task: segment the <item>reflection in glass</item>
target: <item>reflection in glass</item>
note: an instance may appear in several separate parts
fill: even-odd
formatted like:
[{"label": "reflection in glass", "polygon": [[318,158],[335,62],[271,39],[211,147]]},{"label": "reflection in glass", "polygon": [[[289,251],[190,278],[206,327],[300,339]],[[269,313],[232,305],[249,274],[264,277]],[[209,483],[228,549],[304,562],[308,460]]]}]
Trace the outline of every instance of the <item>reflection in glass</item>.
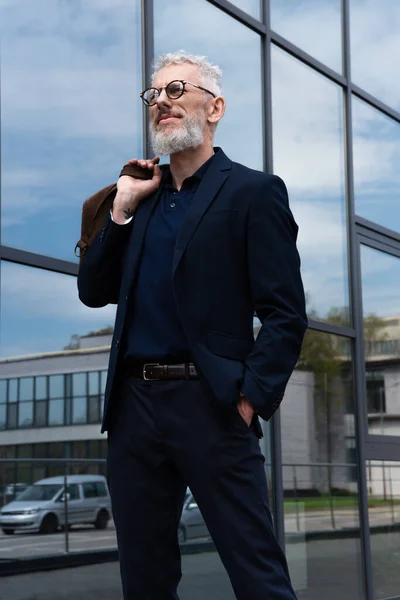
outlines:
[{"label": "reflection in glass", "polygon": [[89,375],[89,394],[91,395],[95,394],[99,394],[99,373],[100,372],[96,371],[94,372],[90,372]]},{"label": "reflection in glass", "polygon": [[86,373],[79,373],[77,374],[73,374],[72,378],[73,384],[73,397],[86,395],[87,390],[86,387]]},{"label": "reflection in glass", "polygon": [[260,19],[261,15],[261,0],[231,0],[233,4],[245,12],[257,19]]},{"label": "reflection in glass", "polygon": [[102,371],[101,374],[101,392],[104,396],[106,385],[107,375],[107,371]]},{"label": "reflection in glass", "polygon": [[23,402],[19,404],[18,419],[18,423],[19,427],[29,427],[33,425],[33,402]]},{"label": "reflection in glass", "polygon": [[36,400],[47,399],[47,377],[43,376],[44,377],[36,377],[35,380],[35,396]]},{"label": "reflection in glass", "polygon": [[50,426],[64,425],[64,400],[50,400],[49,405],[49,419],[48,421]]},{"label": "reflection in glass", "polygon": [[281,409],[283,477],[284,482],[286,549],[294,585],[303,600],[325,597],[326,588],[335,587],[335,596],[344,600],[354,600],[362,597],[359,578],[360,556],[355,427],[355,406],[353,394],[353,373],[351,344],[348,339],[308,329],[306,333],[300,359],[288,385]]},{"label": "reflection in glass", "polygon": [[45,401],[37,401],[35,404],[35,426],[38,427],[45,427],[47,424],[47,402]]},{"label": "reflection in glass", "polygon": [[8,401],[14,403],[12,402],[17,402],[18,392],[18,380],[16,379],[11,379],[9,380],[8,391]]},{"label": "reflection in glass", "polygon": [[302,261],[302,272],[307,301],[308,314],[311,318],[341,325],[349,325],[349,314],[346,215],[344,174],[343,135],[343,102],[340,88],[320,75],[279,49],[272,48],[272,88],[273,114],[274,172],[283,178],[288,188],[291,207],[299,227],[298,245]]},{"label": "reflection in glass", "polygon": [[0,380],[0,404],[6,403],[7,397],[7,380]]},{"label": "reflection in glass", "polygon": [[217,8],[204,0],[176,0],[173,4],[161,0],[154,0],[154,18],[155,24],[154,39],[156,56],[169,52],[176,47],[179,39],[179,48],[184,48],[192,54],[206,55],[210,61],[219,65],[223,72],[223,92],[227,102],[227,111],[218,126],[214,145],[221,146],[230,158],[255,169],[263,169],[262,122],[261,51],[261,41],[258,35]]},{"label": "reflection in glass", "polygon": [[25,378],[20,378],[19,383],[19,399],[20,401],[31,400],[33,399],[33,378],[31,377],[23,377]]},{"label": "reflection in glass", "polygon": [[87,421],[87,400],[86,396],[84,397],[74,397],[72,407],[73,411],[72,414],[72,420],[73,424],[86,423]]},{"label": "reflection in glass", "polygon": [[8,404],[7,407],[7,428],[9,429],[13,429],[17,427],[17,404],[15,403],[13,404]]},{"label": "reflection in glass", "polygon": [[20,458],[31,458],[33,455],[32,444],[20,444],[22,445],[17,445],[17,457]]},{"label": "reflection in glass", "polygon": [[[38,354],[55,351],[66,352],[87,348],[96,343],[97,338],[87,336],[88,332],[95,332],[113,324],[115,319],[115,305],[95,310],[86,307],[79,301],[75,277],[60,274],[3,261],[1,265],[0,329],[1,347],[1,356],[7,358],[16,356]],[[10,401],[16,401],[16,382],[10,384]],[[27,375],[31,363],[27,360]],[[44,379],[38,384],[44,387]]]},{"label": "reflection in glass", "polygon": [[50,398],[64,398],[64,375],[57,375],[55,376],[50,376],[49,381],[49,394]]},{"label": "reflection in glass", "polygon": [[89,423],[98,423],[100,420],[101,411],[100,408],[100,397],[97,395],[93,396],[89,396],[88,400],[89,402]]},{"label": "reflection in glass", "polygon": [[400,205],[398,197],[399,182],[398,167],[400,163],[400,124],[394,121],[355,97],[353,97],[352,107],[353,117],[353,149],[354,173],[355,212],[360,216],[390,229],[400,230]]},{"label": "reflection in glass", "polygon": [[396,0],[380,0],[379,2],[359,0],[353,0],[349,1],[350,13],[351,68],[353,82],[368,92],[395,109],[400,110],[400,80],[398,76],[398,58],[400,54],[400,3]]},{"label": "reflection in glass", "polygon": [[307,0],[271,0],[271,26],[273,30],[321,62],[325,63],[329,67],[339,72],[342,72],[342,44],[341,21],[341,0],[320,0],[314,3]]},{"label": "reflection in glass", "polygon": [[0,430],[4,430],[6,426],[6,407],[3,403],[1,406],[0,404]]},{"label": "reflection in glass", "polygon": [[370,434],[389,435],[400,436],[400,311],[399,306],[400,258],[396,257],[361,244],[362,297],[363,303],[364,340],[366,367],[366,385],[368,412],[368,428]]},{"label": "reflection in glass", "polygon": [[369,515],[370,537],[375,597],[378,600],[390,598],[397,598],[400,587],[400,577],[398,553],[399,549],[400,507],[399,501],[400,497],[400,463],[387,461],[367,461],[367,478]]},{"label": "reflection in glass", "polygon": [[132,156],[141,156],[142,123],[140,103],[134,101],[141,88],[141,47],[140,0],[120,0],[116,11],[114,2],[50,2],[46,0],[12,0],[2,12],[2,93],[1,97],[2,195],[1,231],[3,244],[43,254],[74,260],[73,249],[79,237],[82,202],[91,194],[116,180],[121,166]]}]

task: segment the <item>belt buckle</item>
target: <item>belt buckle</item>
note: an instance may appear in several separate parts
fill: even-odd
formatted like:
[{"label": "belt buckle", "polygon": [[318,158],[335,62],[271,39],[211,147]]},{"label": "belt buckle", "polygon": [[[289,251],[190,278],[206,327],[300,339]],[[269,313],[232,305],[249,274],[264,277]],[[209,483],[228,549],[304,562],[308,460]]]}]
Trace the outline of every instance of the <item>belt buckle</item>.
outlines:
[{"label": "belt buckle", "polygon": [[160,379],[158,378],[150,378],[146,377],[146,368],[152,366],[158,366],[161,364],[159,363],[147,363],[143,365],[142,373],[143,377],[144,380],[149,381],[157,381]]}]

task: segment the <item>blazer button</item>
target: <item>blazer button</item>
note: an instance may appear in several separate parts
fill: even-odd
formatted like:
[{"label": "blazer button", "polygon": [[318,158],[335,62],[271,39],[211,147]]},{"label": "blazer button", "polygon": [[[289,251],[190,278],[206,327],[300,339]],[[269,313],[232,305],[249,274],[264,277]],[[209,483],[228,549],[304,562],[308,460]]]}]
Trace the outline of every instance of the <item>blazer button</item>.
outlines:
[{"label": "blazer button", "polygon": [[120,343],[118,339],[116,342],[116,347],[119,347],[119,343]]}]

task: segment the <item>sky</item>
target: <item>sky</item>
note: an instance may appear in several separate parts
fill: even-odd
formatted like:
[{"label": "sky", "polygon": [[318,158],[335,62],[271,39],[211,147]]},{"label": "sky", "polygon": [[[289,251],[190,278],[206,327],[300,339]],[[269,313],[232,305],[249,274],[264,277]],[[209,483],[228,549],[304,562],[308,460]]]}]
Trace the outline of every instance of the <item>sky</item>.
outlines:
[{"label": "sky", "polygon": [[[140,0],[35,0],[34,4],[19,0],[0,0],[1,65],[1,164],[2,244],[74,261],[73,249],[79,237],[81,205],[84,199],[96,190],[116,180],[122,163],[142,154],[142,107],[138,95],[142,89],[141,66]],[[299,244],[304,282],[311,307],[323,318],[332,306],[348,306],[346,213],[345,208],[343,97],[337,86],[275,47],[272,53],[274,171],[283,178],[288,187],[292,210],[300,227]],[[155,54],[182,48],[196,54],[204,54],[223,68],[227,112],[217,131],[216,141],[232,159],[262,170],[262,138],[261,48],[260,37],[204,0],[155,0]],[[1,355],[9,355],[59,349],[69,341],[70,335],[111,324],[115,308],[100,310],[86,309],[77,300],[75,278],[38,271],[16,265],[2,264]],[[400,150],[400,126],[355,98],[353,105],[354,166],[356,209],[360,215],[394,229],[400,230],[399,178]],[[395,76],[396,56],[400,56],[400,3],[396,0],[350,0],[353,81],[394,108],[400,110],[400,78]],[[340,23],[340,0],[271,0],[272,29],[337,71],[341,72]],[[259,8],[258,0],[238,0],[233,4],[257,17]]]}]

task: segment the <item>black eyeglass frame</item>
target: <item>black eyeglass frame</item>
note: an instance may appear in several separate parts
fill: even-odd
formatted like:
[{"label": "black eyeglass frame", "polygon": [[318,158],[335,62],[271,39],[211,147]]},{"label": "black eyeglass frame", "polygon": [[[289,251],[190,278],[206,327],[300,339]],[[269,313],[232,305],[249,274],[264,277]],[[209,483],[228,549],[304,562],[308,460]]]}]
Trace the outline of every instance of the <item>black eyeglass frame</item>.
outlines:
[{"label": "black eyeglass frame", "polygon": [[[185,92],[185,85],[189,84],[197,88],[210,94],[215,98],[217,97],[214,93],[199,85],[186,80],[173,80],[166,86],[161,88],[157,88],[152,86],[146,89],[140,94],[140,98],[141,98],[145,106],[154,106],[157,102],[157,101],[161,94],[164,89],[167,95],[170,99],[177,99],[181,97]],[[182,89],[181,93],[177,96],[171,96],[168,92],[168,88],[171,84],[180,82],[182,85]],[[150,90],[155,90],[158,94],[154,101],[150,103],[146,99],[145,101],[144,95]]]}]

